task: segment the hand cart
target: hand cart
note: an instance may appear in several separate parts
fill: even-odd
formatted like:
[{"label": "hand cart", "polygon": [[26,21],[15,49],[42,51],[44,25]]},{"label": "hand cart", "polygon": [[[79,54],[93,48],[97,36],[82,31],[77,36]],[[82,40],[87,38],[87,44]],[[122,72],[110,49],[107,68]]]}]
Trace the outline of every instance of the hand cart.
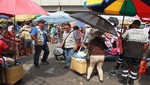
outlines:
[{"label": "hand cart", "polygon": [[[2,57],[4,65],[3,66],[2,65],[0,69],[1,71],[1,80],[0,85],[4,85],[2,84],[9,85],[13,85],[14,84],[23,78],[24,73],[23,69],[23,65],[14,66],[10,67],[6,66],[6,60]],[[8,55],[6,52],[5,56],[9,57],[8,56]],[[12,55],[12,53],[9,54],[10,55]]]}]

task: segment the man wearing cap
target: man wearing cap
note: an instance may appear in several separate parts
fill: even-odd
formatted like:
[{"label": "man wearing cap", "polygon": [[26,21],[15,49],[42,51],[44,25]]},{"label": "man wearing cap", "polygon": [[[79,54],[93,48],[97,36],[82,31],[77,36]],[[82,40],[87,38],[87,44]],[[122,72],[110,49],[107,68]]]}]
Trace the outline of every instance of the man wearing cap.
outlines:
[{"label": "man wearing cap", "polygon": [[45,64],[49,64],[49,62],[47,60],[50,50],[49,52],[49,48],[47,44],[47,36],[48,36],[45,30],[44,31],[45,21],[43,20],[39,20],[38,23],[37,28],[36,26],[34,30],[33,28],[33,32],[32,30],[31,35],[34,41],[35,50],[34,57],[34,66],[38,68],[39,68],[39,57],[42,50],[44,51],[44,54],[41,60],[42,63]]},{"label": "man wearing cap", "polygon": [[135,81],[138,77],[138,73],[139,65],[141,61],[142,58],[143,60],[143,55],[146,50],[148,46],[148,34],[145,33],[143,29],[139,29],[139,28],[141,24],[142,23],[138,20],[135,20],[132,24],[132,29],[127,30],[122,36],[123,40],[126,42],[125,45],[123,57],[122,70],[122,79],[119,80],[119,82],[126,85],[128,83],[129,85],[133,85],[134,83],[134,79]]}]

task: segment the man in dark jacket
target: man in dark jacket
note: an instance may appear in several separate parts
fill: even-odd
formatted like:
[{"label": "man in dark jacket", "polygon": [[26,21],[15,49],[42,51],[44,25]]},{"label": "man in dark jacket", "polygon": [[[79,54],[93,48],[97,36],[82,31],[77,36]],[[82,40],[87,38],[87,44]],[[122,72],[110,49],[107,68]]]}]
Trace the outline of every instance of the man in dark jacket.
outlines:
[{"label": "man in dark jacket", "polygon": [[122,36],[123,40],[127,41],[126,42],[126,47],[124,49],[124,54],[122,66],[122,79],[119,80],[119,82],[126,85],[128,83],[130,84],[128,85],[133,85],[135,79],[136,80],[138,77],[138,71],[139,65],[141,61],[142,58],[143,60],[143,55],[146,50],[148,46],[147,47],[148,43],[148,34],[145,33],[143,29],[139,29],[141,22],[139,20],[135,20],[132,24],[132,29],[127,30]]}]

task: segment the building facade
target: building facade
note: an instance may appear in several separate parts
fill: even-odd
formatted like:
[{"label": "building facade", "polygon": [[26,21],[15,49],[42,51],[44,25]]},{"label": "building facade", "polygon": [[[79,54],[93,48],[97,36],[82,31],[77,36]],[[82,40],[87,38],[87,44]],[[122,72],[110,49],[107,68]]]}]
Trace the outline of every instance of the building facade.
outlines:
[{"label": "building facade", "polygon": [[73,13],[75,12],[79,12],[88,11],[88,9],[84,8],[84,2],[87,0],[32,0],[34,1],[44,8],[45,10],[49,12],[62,11]]}]

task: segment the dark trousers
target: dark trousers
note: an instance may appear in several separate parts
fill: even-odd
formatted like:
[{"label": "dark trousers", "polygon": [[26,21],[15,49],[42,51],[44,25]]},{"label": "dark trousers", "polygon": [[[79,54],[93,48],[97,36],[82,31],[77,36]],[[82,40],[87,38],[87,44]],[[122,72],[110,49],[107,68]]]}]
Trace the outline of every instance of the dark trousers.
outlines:
[{"label": "dark trousers", "polygon": [[123,62],[121,67],[122,69],[122,77],[128,77],[129,74],[129,78],[134,79],[132,80],[136,80],[138,77],[138,73],[139,67],[141,60],[142,59],[131,58],[127,57],[123,57]]},{"label": "dark trousers", "polygon": [[44,62],[47,60],[50,50],[49,52],[49,48],[47,44],[43,45],[44,46],[35,45],[34,61],[34,65],[38,65],[39,60],[39,56],[40,56],[42,49],[44,52],[44,54],[41,61]]}]

